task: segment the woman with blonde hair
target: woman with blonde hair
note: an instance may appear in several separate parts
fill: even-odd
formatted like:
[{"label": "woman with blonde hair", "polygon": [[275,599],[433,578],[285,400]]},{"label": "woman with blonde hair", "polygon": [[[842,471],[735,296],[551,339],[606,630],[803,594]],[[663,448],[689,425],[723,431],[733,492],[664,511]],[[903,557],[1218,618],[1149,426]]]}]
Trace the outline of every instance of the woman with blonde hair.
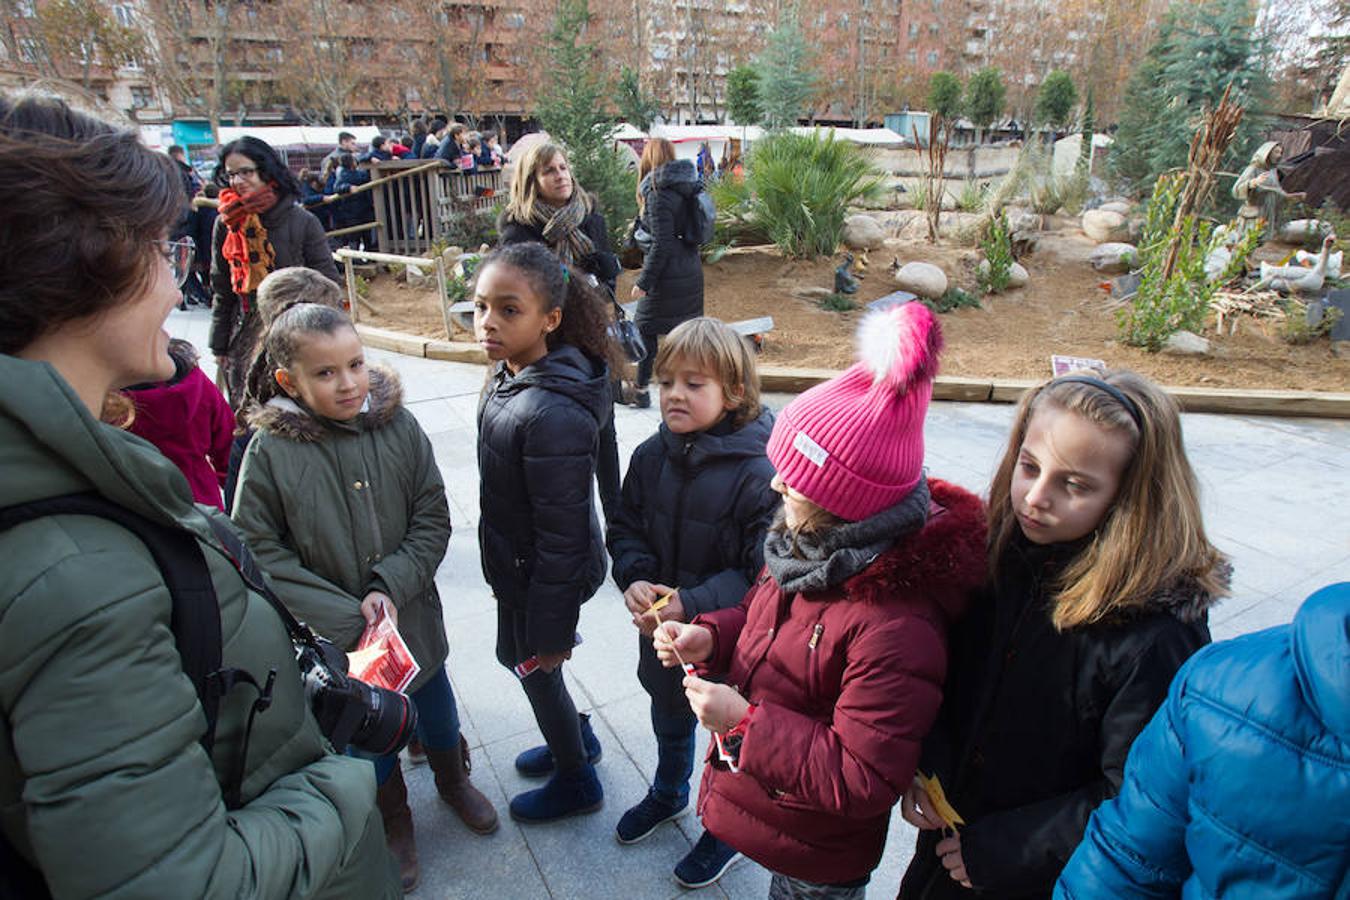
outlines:
[{"label": "woman with blonde hair", "polygon": [[938,814],[933,797],[917,781],[905,794],[901,814],[921,831],[917,848],[901,887],[900,898],[966,898],[971,888],[986,897],[1049,898],[1059,873],[1081,839],[1093,808],[1119,791],[1129,747],[1163,701],[1173,676],[1190,655],[1209,642],[1206,611],[1228,588],[1229,565],[1205,536],[1194,474],[1185,454],[1177,404],[1157,386],[1132,372],[1064,375],[1026,393],[1019,407],[1006,453],[992,482],[989,504],[990,584],[967,618],[952,629],[948,683],[939,718],[924,747],[919,770],[936,775],[962,824],[957,832]]},{"label": "woman with blonde hair", "polygon": [[639,207],[638,224],[649,237],[643,246],[644,262],[630,296],[640,301],[634,320],[642,335],[647,349],[647,356],[638,366],[635,405],[641,408],[651,405],[648,389],[659,338],[683,322],[704,315],[704,290],[702,266],[697,242],[685,240],[686,231],[694,224],[693,208],[703,184],[692,162],[677,159],[673,143],[660,137],[647,141],[639,161],[637,197]]}]

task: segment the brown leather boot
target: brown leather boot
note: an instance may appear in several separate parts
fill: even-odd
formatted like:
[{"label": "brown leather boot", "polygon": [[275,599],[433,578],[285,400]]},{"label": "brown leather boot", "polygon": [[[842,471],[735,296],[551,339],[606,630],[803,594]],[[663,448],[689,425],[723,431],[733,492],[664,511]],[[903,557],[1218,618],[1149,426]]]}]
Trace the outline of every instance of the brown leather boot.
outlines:
[{"label": "brown leather boot", "polygon": [[461,736],[460,748],[452,750],[440,750],[426,749],[426,756],[434,775],[438,792],[443,800],[450,805],[467,827],[479,834],[490,834],[498,828],[498,816],[490,801],[469,781],[469,774],[471,766],[467,741]]},{"label": "brown leather boot", "polygon": [[382,816],[387,846],[397,861],[400,873],[403,891],[407,893],[415,888],[420,875],[414,836],[412,815],[407,800],[407,792],[400,766],[396,766],[388,780],[377,788],[377,806]]}]

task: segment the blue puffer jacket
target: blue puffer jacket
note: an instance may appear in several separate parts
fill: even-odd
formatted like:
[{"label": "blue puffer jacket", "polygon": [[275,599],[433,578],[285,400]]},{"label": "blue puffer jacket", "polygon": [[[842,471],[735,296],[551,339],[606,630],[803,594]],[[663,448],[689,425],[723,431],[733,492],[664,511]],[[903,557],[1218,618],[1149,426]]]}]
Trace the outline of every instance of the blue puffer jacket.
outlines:
[{"label": "blue puffer jacket", "polygon": [[1350,582],[1321,589],[1306,601],[1293,623],[1217,644],[1198,652],[1177,675],[1167,701],[1133,745],[1120,794],[1093,813],[1084,840],[1065,867],[1055,892],[1056,898],[1137,897],[1228,898],[1350,898],[1350,642]]}]

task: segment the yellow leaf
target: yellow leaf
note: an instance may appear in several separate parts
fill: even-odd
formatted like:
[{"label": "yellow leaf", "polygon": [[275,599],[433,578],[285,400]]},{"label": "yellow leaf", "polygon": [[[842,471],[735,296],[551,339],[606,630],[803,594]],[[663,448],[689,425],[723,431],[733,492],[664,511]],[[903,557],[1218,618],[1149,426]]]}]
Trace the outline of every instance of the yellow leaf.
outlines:
[{"label": "yellow leaf", "polygon": [[955,810],[946,798],[944,789],[936,775],[929,776],[919,772],[918,778],[920,785],[927,793],[937,815],[950,827],[954,829],[959,825],[966,824],[963,819]]}]

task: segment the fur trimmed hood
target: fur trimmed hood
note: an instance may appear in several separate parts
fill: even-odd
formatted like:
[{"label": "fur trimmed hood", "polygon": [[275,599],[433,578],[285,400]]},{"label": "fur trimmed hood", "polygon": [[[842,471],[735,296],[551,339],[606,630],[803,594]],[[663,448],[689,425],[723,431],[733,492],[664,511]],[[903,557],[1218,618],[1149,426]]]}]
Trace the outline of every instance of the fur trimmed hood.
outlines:
[{"label": "fur trimmed hood", "polygon": [[929,479],[931,498],[928,521],[920,530],[904,537],[891,549],[883,553],[862,572],[845,581],[842,587],[848,599],[877,600],[900,595],[929,594],[950,620],[959,617],[965,610],[970,594],[982,584],[986,576],[987,528],[983,503],[976,495],[956,485],[937,479]]},{"label": "fur trimmed hood", "polygon": [[1180,621],[1188,623],[1205,622],[1208,611],[1223,597],[1227,595],[1232,573],[1231,563],[1226,558],[1216,565],[1215,575],[1222,585],[1222,593],[1212,594],[1193,579],[1187,578],[1154,592],[1143,605],[1123,609],[1118,614],[1119,619],[1127,620],[1133,616],[1162,611],[1168,612]]},{"label": "fur trimmed hood", "polygon": [[261,407],[254,407],[247,416],[249,424],[260,431],[293,441],[311,443],[321,441],[330,430],[358,429],[371,430],[382,428],[392,422],[402,405],[403,393],[400,378],[391,368],[373,364],[369,369],[370,388],[366,404],[361,413],[350,422],[340,422],[319,416],[290,397],[276,397]]}]

